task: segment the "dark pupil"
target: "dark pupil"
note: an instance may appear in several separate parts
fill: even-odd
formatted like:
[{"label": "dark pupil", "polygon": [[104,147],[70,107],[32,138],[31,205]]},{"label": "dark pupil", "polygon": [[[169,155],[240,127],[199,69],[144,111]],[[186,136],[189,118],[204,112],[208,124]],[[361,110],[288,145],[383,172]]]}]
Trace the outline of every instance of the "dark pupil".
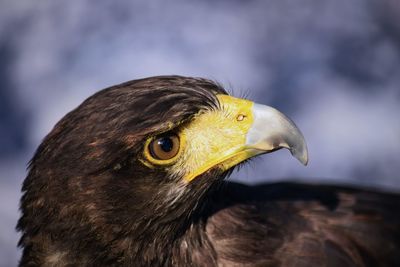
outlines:
[{"label": "dark pupil", "polygon": [[167,137],[162,137],[164,138],[160,138],[157,143],[164,152],[170,152],[173,148],[173,142],[171,138]]}]

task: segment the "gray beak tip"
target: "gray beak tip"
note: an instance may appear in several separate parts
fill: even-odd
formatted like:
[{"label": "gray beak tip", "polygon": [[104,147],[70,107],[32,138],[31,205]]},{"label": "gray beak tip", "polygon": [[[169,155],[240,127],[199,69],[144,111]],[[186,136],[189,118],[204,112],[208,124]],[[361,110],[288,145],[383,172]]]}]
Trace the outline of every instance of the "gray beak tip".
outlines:
[{"label": "gray beak tip", "polygon": [[254,148],[266,151],[272,151],[281,148],[286,148],[290,150],[291,154],[305,166],[308,164],[308,152],[305,140],[302,134],[295,124],[286,116],[277,110],[271,107],[258,104],[254,104],[253,110],[254,116],[254,122],[247,136],[247,144],[254,147]]},{"label": "gray beak tip", "polygon": [[305,147],[301,149],[291,149],[290,151],[293,156],[297,159],[305,166],[309,165],[308,164],[308,152],[306,147]]},{"label": "gray beak tip", "polygon": [[298,134],[295,142],[292,143],[292,146],[289,146],[289,149],[292,155],[293,156],[297,159],[305,166],[307,166],[308,162],[308,151],[306,143],[304,138],[300,131],[298,131]]}]

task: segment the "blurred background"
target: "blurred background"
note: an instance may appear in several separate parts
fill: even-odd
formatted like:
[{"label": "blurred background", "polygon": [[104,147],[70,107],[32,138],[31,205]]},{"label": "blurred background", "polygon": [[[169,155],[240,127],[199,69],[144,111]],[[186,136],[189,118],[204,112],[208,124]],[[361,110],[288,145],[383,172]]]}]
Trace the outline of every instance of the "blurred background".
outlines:
[{"label": "blurred background", "polygon": [[0,266],[16,266],[20,252],[15,246],[19,237],[14,228],[19,215],[18,208],[21,184],[26,174],[27,163],[42,139],[59,119],[89,96],[100,89],[129,80],[156,75],[174,74],[204,77],[219,81],[236,96],[246,95],[254,101],[276,107],[291,117],[304,133],[309,146],[310,162],[309,167],[303,167],[285,151],[263,156],[234,174],[232,178],[249,183],[289,179],[348,184],[400,191],[400,42],[400,2],[396,0],[282,0],[167,1],[106,1],[0,0]]}]

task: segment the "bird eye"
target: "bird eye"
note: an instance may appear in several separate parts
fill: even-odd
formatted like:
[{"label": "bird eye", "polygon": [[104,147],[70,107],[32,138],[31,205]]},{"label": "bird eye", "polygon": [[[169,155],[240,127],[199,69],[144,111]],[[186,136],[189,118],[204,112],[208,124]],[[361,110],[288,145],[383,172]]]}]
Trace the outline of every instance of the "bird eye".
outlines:
[{"label": "bird eye", "polygon": [[176,134],[170,134],[164,135],[157,137],[150,142],[148,147],[150,155],[155,159],[158,160],[167,160],[171,159],[177,155],[179,151],[180,144],[180,140]]}]

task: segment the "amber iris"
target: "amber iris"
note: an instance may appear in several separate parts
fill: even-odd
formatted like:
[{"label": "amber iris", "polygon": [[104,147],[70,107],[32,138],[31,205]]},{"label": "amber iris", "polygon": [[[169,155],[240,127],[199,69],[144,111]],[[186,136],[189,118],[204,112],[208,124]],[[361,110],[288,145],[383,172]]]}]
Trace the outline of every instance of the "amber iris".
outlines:
[{"label": "amber iris", "polygon": [[149,145],[149,149],[150,155],[154,158],[158,160],[167,160],[172,158],[178,154],[179,150],[180,142],[178,136],[175,134],[169,134],[157,137],[153,140],[151,142]]}]

